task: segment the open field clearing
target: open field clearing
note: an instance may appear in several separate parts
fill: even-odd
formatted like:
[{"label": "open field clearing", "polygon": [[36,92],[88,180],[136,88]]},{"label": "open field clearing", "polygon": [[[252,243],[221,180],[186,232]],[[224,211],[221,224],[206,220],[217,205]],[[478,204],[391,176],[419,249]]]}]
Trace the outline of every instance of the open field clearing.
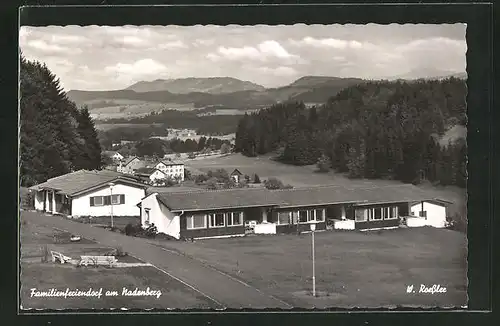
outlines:
[{"label": "open field clearing", "polygon": [[100,123],[96,123],[95,127],[96,127],[97,130],[106,131],[117,128],[128,128],[132,129],[136,128],[139,129],[153,127],[158,127],[162,125],[163,124],[156,123],[158,124],[125,124],[127,123],[121,124],[116,124]]},{"label": "open field clearing", "polygon": [[126,103],[92,109],[90,112],[92,117],[97,120],[128,118],[135,118],[147,115],[153,112],[160,112],[164,110],[190,111],[195,109],[191,104],[160,103],[156,102],[145,102],[135,101],[139,103]]},{"label": "open field clearing", "polygon": [[[164,242],[160,244],[208,265],[297,307],[341,307],[420,306],[459,307],[466,304],[466,235],[455,231],[429,228],[418,228],[414,229],[401,229],[367,232],[338,232],[329,231],[316,233],[316,288],[323,296],[315,298],[307,294],[312,288],[311,235],[248,236],[243,238],[200,240],[194,243],[172,242]],[[436,284],[446,288],[446,293],[418,293],[422,284],[431,287]],[[407,293],[408,285],[414,285],[415,293]]]},{"label": "open field clearing", "polygon": [[[341,174],[333,172],[325,173],[316,173],[316,166],[298,166],[288,165],[275,161],[271,160],[269,155],[256,157],[246,157],[240,154],[233,154],[220,157],[201,158],[194,160],[190,160],[186,162],[186,167],[194,173],[204,172],[205,173],[210,170],[225,169],[230,173],[236,168],[244,174],[251,176],[257,173],[262,181],[270,177],[275,177],[281,180],[286,184],[290,184],[296,187],[302,187],[322,185],[337,185],[349,187],[372,187],[400,184],[400,181],[385,180],[350,179]],[[435,195],[434,196],[454,202],[450,209],[450,216],[460,209],[460,206],[466,204],[466,190],[456,187],[435,187],[428,185],[419,186]]]},{"label": "open field clearing", "polygon": [[[22,309],[70,309],[75,308],[84,309],[137,308],[141,309],[156,308],[162,309],[191,307],[196,308],[210,308],[213,303],[191,289],[153,267],[148,266],[115,268],[100,267],[78,267],[68,264],[62,264],[43,261],[45,245],[50,250],[58,251],[67,256],[74,258],[84,255],[106,255],[111,249],[84,238],[79,242],[75,243],[60,240],[70,235],[50,228],[23,222],[21,229],[21,260],[20,273],[21,289],[20,293]],[[32,290],[39,291],[49,291],[53,288],[60,291],[64,291],[68,288],[72,291],[77,290],[86,291],[90,289],[97,291],[102,288],[102,297],[43,297],[31,296]],[[162,292],[149,296],[123,296],[123,288],[133,291],[136,287],[140,290],[148,289]],[[119,262],[135,263],[141,261],[131,256],[117,257]],[[117,295],[105,296],[106,291],[117,291]],[[55,242],[54,236],[58,237],[59,241]]]}]

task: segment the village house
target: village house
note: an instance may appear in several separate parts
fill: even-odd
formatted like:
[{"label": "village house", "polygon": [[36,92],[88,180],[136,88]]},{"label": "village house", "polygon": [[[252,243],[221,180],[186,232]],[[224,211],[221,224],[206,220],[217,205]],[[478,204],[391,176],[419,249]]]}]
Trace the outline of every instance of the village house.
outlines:
[{"label": "village house", "polygon": [[43,183],[30,187],[30,191],[34,192],[35,204],[35,209],[53,214],[62,214],[75,217],[82,216],[139,216],[141,211],[137,208],[137,204],[145,195],[145,190],[147,186],[138,182],[129,176],[108,170],[96,171],[79,170],[71,173],[52,178]]},{"label": "village house", "polygon": [[231,171],[230,177],[237,183],[241,182],[243,175],[238,169],[234,169],[232,173]]},{"label": "village house", "polygon": [[124,156],[119,153],[120,152],[112,151],[105,151],[104,150],[103,155],[106,156],[111,159],[115,162],[117,163],[123,160],[124,160]]},{"label": "village house", "polygon": [[167,177],[167,178],[171,178],[173,180],[177,180],[180,182],[184,181],[184,177],[185,169],[184,163],[168,160],[164,160],[157,163],[153,166],[155,169],[159,170],[164,173]]},{"label": "village house", "polygon": [[117,168],[117,172],[123,173],[126,174],[134,174],[137,169],[141,168],[146,167],[147,163],[137,157],[133,156],[124,161],[120,162],[120,163]]},{"label": "village house", "polygon": [[163,184],[168,177],[165,173],[155,168],[145,167],[147,168],[140,168],[135,171],[135,175],[143,182],[153,185],[159,185]]},{"label": "village house", "polygon": [[[253,221],[255,225],[254,232],[258,234],[270,234],[291,233],[309,231],[311,222],[316,224],[316,230],[326,230],[328,220],[334,229],[365,230],[399,227],[405,217],[417,218],[420,226],[426,225],[442,227],[446,220],[446,209],[425,211],[418,216],[412,216],[412,209],[417,202],[426,209],[429,202],[437,201],[424,191],[412,185],[393,186],[365,188],[348,188],[340,186],[324,186],[278,190],[269,190],[265,188],[178,192],[156,192],[148,194],[138,205],[141,210],[141,223],[146,227],[153,223],[159,231],[177,238],[203,238],[241,236],[245,235],[245,224]],[[438,200],[441,204],[446,201]]]}]

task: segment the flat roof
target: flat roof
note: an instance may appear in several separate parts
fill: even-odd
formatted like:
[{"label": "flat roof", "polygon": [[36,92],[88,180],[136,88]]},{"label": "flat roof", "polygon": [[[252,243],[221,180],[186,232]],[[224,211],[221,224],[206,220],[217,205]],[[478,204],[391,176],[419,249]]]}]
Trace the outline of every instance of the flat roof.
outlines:
[{"label": "flat roof", "polygon": [[371,204],[404,202],[436,200],[425,191],[413,185],[402,184],[401,185],[374,187],[364,187],[326,186],[306,187],[278,190],[269,190],[265,188],[243,188],[223,190],[203,190],[179,192],[165,191],[157,191],[159,200],[173,211],[190,211],[253,207],[268,207],[273,206],[282,208],[295,207],[316,206],[347,203],[358,204]]}]

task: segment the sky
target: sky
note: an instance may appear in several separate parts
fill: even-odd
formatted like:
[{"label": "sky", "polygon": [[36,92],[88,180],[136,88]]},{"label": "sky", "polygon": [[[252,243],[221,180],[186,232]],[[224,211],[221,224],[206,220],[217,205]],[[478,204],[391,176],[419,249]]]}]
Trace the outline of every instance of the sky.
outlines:
[{"label": "sky", "polygon": [[266,87],[277,87],[286,85],[303,76],[321,76],[354,77],[373,79],[401,77],[419,78],[432,76],[437,71],[466,72],[466,24],[414,25],[374,25],[311,25],[297,24],[291,25],[268,26],[264,25],[246,26],[233,25],[223,26],[208,25],[184,26],[58,26],[36,27],[22,26],[19,35],[20,48],[27,59],[44,62],[58,77],[65,90],[112,90],[125,88],[136,82],[175,78],[228,76],[256,83]]}]

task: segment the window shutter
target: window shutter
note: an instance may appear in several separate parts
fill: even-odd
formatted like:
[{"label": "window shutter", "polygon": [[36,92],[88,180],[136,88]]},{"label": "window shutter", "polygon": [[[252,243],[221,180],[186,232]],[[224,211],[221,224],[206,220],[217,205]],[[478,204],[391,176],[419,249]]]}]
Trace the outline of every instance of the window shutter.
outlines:
[{"label": "window shutter", "polygon": [[102,204],[106,205],[110,205],[111,203],[111,196],[104,196],[103,199],[104,199],[104,203]]},{"label": "window shutter", "polygon": [[120,196],[120,204],[125,204],[125,196],[126,195],[122,194]]},{"label": "window shutter", "polygon": [[95,206],[94,203],[94,197],[90,197],[90,206]]}]

